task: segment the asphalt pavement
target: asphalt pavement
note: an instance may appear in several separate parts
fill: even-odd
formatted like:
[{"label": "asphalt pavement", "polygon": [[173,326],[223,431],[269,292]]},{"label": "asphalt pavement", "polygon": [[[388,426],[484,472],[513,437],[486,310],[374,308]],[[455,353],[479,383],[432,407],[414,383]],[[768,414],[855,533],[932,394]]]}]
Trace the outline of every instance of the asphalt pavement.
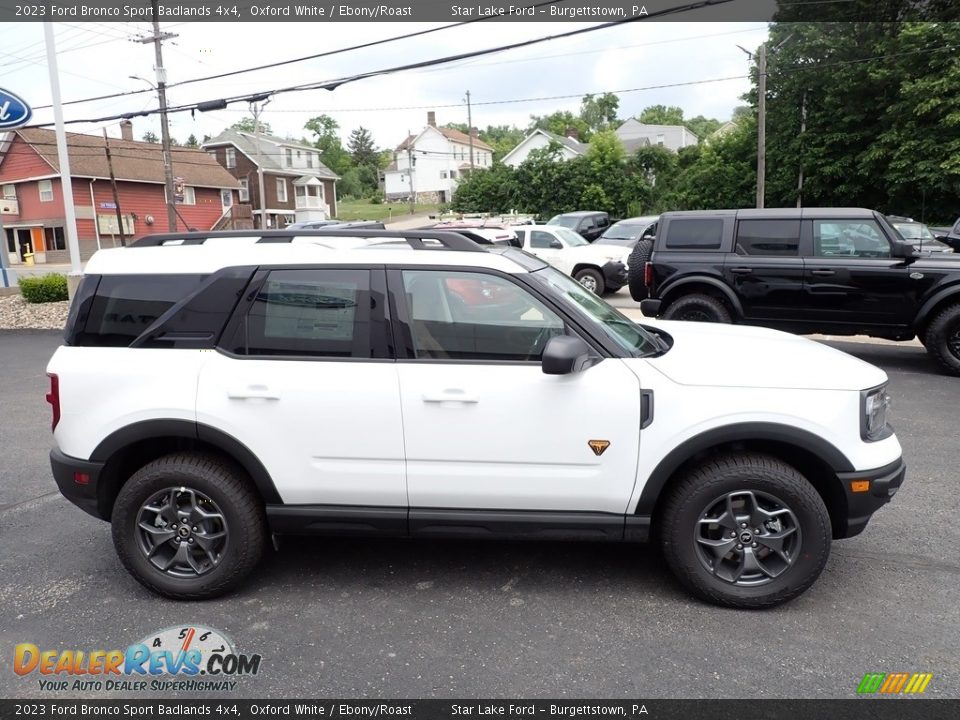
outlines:
[{"label": "asphalt pavement", "polygon": [[[151,595],[125,572],[114,554],[108,525],[84,514],[57,494],[46,456],[51,445],[44,365],[59,342],[59,334],[0,331],[0,698],[63,697],[40,689],[37,673],[21,678],[10,669],[15,645],[27,642],[49,649],[119,650],[162,628],[199,624],[223,631],[242,652],[263,655],[260,674],[239,680],[234,697],[540,697],[689,698],[852,697],[865,672],[932,672],[926,696],[960,698],[960,499],[956,434],[960,379],[944,377],[916,346],[831,343],[887,370],[891,378],[892,419],[905,450],[909,476],[903,488],[858,537],[836,542],[824,574],[807,593],[785,606],[762,612],[724,610],[694,600],[678,587],[652,547],[613,544],[287,539],[278,552],[269,551],[260,567],[236,594],[209,602],[174,602]],[[66,697],[131,697],[127,691],[71,691]],[[144,697],[178,694],[147,692]]]}]

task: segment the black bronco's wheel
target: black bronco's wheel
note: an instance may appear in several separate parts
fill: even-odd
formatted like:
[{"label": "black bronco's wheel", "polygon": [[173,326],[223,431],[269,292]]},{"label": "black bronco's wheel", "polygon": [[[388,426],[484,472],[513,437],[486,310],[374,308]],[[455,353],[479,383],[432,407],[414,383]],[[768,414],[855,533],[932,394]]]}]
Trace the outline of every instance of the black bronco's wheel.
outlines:
[{"label": "black bronco's wheel", "polygon": [[828,511],[816,490],[797,470],[774,457],[747,452],[720,456],[691,469],[672,488],[658,519],[659,539],[667,562],[682,584],[700,598],[724,606],[748,609],[771,607],[797,597],[817,579],[829,556],[832,532]]},{"label": "black bronco's wheel", "polygon": [[698,294],[692,294],[680,298],[671,303],[662,314],[662,319],[701,322],[731,323],[732,319],[728,309],[721,301],[708,295]]},{"label": "black bronco's wheel", "polygon": [[632,251],[628,259],[628,281],[631,297],[638,302],[648,298],[649,290],[645,283],[645,266],[651,255],[653,246],[653,240],[645,239],[639,241]]},{"label": "black bronco's wheel", "polygon": [[960,304],[955,304],[945,308],[938,313],[928,325],[923,335],[922,341],[930,355],[949,373],[955,375],[960,375]]},{"label": "black bronco's wheel", "polygon": [[121,487],[112,514],[112,536],[117,553],[127,570],[140,582],[151,590],[175,599],[202,599],[218,596],[236,587],[260,560],[266,537],[264,511],[260,499],[241,471],[220,458],[200,453],[183,452],[164,456],[143,466]]},{"label": "black bronco's wheel", "polygon": [[575,272],[574,279],[584,287],[597,295],[602,295],[605,291],[605,284],[603,276],[601,272],[592,268],[585,268]]}]

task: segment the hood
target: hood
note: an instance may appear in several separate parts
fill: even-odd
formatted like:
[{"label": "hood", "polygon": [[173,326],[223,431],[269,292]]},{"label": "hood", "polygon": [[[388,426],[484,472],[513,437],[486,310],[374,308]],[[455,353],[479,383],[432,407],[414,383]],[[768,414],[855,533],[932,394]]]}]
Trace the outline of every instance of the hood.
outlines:
[{"label": "hood", "polygon": [[626,266],[630,253],[630,249],[606,245],[598,246],[590,244],[585,246],[570,247],[563,251],[568,258],[575,261],[591,262],[601,266],[610,261],[621,262]]},{"label": "hood", "polygon": [[879,368],[832,347],[788,333],[751,326],[671,321],[644,320],[642,324],[661,329],[673,337],[673,347],[660,358],[648,358],[647,362],[673,381],[682,385],[821,390],[861,390],[879,385],[887,381],[887,374]]}]

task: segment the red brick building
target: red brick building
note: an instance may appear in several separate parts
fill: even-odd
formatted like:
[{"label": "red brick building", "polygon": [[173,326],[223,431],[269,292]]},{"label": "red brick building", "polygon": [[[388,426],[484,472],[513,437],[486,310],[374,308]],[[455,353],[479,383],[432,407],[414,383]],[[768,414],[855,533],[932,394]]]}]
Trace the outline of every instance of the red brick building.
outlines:
[{"label": "red brick building", "polygon": [[[65,228],[65,214],[54,130],[32,128],[9,132],[0,144],[0,206],[7,249],[11,264],[23,262],[25,255],[32,252],[37,263],[68,262]],[[130,239],[149,234],[170,231],[166,206],[162,153],[160,144],[133,141],[129,123],[122,128],[125,138],[109,140],[125,236]],[[68,133],[67,139],[81,259],[87,258],[100,248],[120,245],[117,215],[103,137]],[[239,183],[207,153],[198,149],[174,147],[172,151],[173,175],[183,184],[183,195],[176,198],[177,230],[235,227],[234,216],[244,214],[238,200]]]}]

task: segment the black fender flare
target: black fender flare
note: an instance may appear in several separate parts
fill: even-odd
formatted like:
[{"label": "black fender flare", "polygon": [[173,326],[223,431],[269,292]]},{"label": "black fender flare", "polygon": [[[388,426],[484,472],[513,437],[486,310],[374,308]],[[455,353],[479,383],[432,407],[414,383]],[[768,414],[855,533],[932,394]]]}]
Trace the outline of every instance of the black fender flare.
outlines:
[{"label": "black fender flare", "polygon": [[254,453],[236,438],[213,427],[188,420],[170,419],[157,419],[138,422],[116,430],[99,443],[91,455],[90,462],[107,463],[116,453],[136,442],[158,438],[181,438],[198,440],[215,447],[239,464],[251,476],[265,504],[280,504],[282,500],[268,471]]},{"label": "black fender flare", "polygon": [[697,453],[719,445],[740,441],[771,441],[801,449],[820,458],[837,473],[855,471],[854,467],[843,453],[829,442],[810,432],[786,425],[760,422],[747,422],[711,429],[684,441],[664,457],[650,475],[644,487],[634,512],[640,515],[652,515],[664,487],[672,475],[690,458]]},{"label": "black fender flare", "polygon": [[662,299],[676,290],[684,286],[693,284],[708,285],[720,291],[733,309],[735,317],[743,317],[743,310],[742,305],[739,300],[729,286],[721,280],[710,276],[701,276],[685,276],[674,281],[669,279],[663,287],[657,289],[657,296]]},{"label": "black fender flare", "polygon": [[916,329],[926,321],[934,308],[942,301],[951,297],[960,303],[960,283],[955,283],[937,291],[923,303],[914,321],[914,328]]}]

